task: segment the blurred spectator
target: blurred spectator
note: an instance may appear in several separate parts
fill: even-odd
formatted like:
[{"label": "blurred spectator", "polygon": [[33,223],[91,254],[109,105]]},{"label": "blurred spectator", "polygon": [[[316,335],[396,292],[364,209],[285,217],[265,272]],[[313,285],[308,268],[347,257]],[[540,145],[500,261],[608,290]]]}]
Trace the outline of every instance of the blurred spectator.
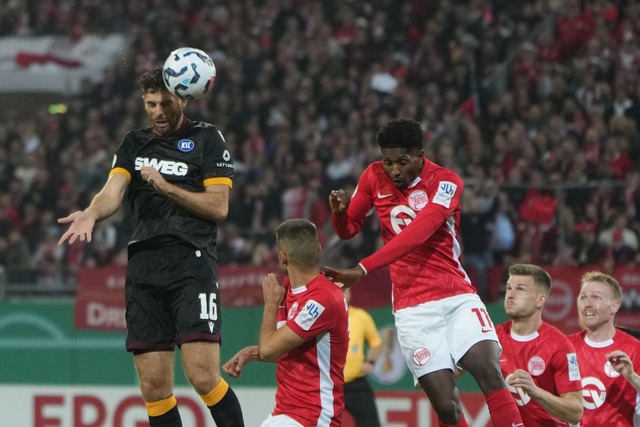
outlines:
[{"label": "blurred spectator", "polygon": [[476,276],[474,283],[478,289],[478,293],[484,300],[489,294],[489,286],[487,270],[494,265],[493,256],[490,243],[492,238],[494,221],[499,202],[497,196],[498,186],[489,181],[477,191],[468,187],[463,194],[462,211],[460,222],[460,231],[463,254],[463,266]]},{"label": "blurred spectator", "polygon": [[628,263],[634,261],[639,248],[638,243],[638,236],[635,231],[628,227],[628,222],[626,214],[623,211],[614,215],[611,226],[602,230],[598,236],[598,242],[604,247],[607,252],[607,256],[614,261],[616,265]]},{"label": "blurred spectator", "polygon": [[[497,263],[505,256],[517,256],[521,262],[586,262],[589,236],[557,228],[593,225],[596,233],[612,220],[613,213],[625,206],[629,217],[628,229],[640,230],[638,179],[639,165],[640,88],[639,9],[635,2],[592,0],[505,2],[419,2],[407,0],[335,3],[280,0],[265,2],[154,2],[151,9],[143,2],[48,2],[41,8],[27,2],[0,0],[0,36],[70,35],[73,41],[88,33],[122,32],[132,42],[98,84],[85,81],[80,94],[65,98],[66,114],[54,115],[43,109],[21,118],[7,110],[0,122],[0,239],[8,240],[9,230],[17,230],[31,253],[43,258],[49,218],[86,204],[102,184],[122,130],[142,126],[145,119],[135,81],[141,71],[159,62],[176,46],[193,45],[208,51],[217,65],[218,77],[212,95],[186,106],[191,119],[205,118],[219,126],[238,160],[228,217],[219,238],[221,263],[265,263],[273,256],[259,247],[271,221],[299,215],[324,223],[328,188],[352,185],[364,166],[380,156],[374,140],[376,129],[391,117],[403,116],[423,123],[426,156],[460,172],[466,181],[493,179],[502,187],[488,245]],[[129,233],[120,217],[113,221],[117,243],[98,243],[61,254],[60,265],[72,275],[82,266],[120,261]],[[154,29],[173,21],[161,38]],[[585,209],[596,210],[594,217],[585,218]],[[363,245],[378,244],[368,237]]]},{"label": "blurred spectator", "polygon": [[573,254],[573,256],[579,266],[594,266],[600,264],[604,259],[606,255],[606,249],[598,242],[595,224],[589,223],[584,223],[576,226],[577,240]]},{"label": "blurred spectator", "polygon": [[492,237],[490,246],[495,263],[501,265],[506,254],[512,253],[516,246],[516,234],[512,219],[511,204],[510,206],[506,192],[500,192],[497,197],[497,201],[498,205],[494,220]]}]

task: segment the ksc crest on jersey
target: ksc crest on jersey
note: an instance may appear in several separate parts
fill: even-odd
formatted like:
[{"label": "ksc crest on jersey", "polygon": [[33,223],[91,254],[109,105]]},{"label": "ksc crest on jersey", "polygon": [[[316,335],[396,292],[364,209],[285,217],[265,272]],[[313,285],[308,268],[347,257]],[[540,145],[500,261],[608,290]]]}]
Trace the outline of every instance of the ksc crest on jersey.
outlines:
[{"label": "ksc crest on jersey", "polygon": [[195,146],[195,144],[192,140],[188,139],[182,139],[178,141],[177,146],[180,151],[184,152],[188,152],[192,151]]}]

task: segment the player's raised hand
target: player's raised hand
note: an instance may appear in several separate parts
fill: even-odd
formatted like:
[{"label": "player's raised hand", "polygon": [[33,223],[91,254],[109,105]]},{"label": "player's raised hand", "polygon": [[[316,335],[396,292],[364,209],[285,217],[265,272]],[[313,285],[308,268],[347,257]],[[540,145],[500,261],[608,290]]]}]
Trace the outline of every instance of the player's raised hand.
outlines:
[{"label": "player's raised hand", "polygon": [[634,374],[634,370],[633,363],[629,356],[625,353],[619,350],[616,350],[606,355],[607,359],[613,368],[619,373],[626,378],[630,378]]},{"label": "player's raised hand", "polygon": [[64,242],[68,240],[69,244],[73,244],[77,240],[90,242],[92,237],[92,232],[95,225],[96,219],[94,216],[83,211],[77,211],[64,218],[60,218],[56,221],[60,224],[72,223],[68,229],[61,237],[58,242],[58,246],[61,246]]},{"label": "player's raised hand", "polygon": [[250,346],[241,350],[237,353],[228,361],[222,366],[223,371],[233,378],[239,378],[242,374],[242,370],[245,365],[249,362],[258,359],[258,346]]},{"label": "player's raised hand", "polygon": [[360,280],[365,275],[364,270],[359,267],[348,269],[337,269],[329,266],[325,266],[324,270],[326,277],[333,281],[337,284],[337,283],[341,283],[343,289],[348,289]]},{"label": "player's raised hand", "polygon": [[517,369],[511,374],[507,376],[506,380],[507,384],[513,387],[520,388],[527,392],[530,397],[534,398],[537,396],[537,392],[538,388],[535,384],[532,377],[528,372],[521,369]]},{"label": "player's raised hand", "polygon": [[284,288],[279,282],[275,274],[270,272],[263,280],[263,297],[265,306],[273,306],[278,307],[283,299],[285,294]]},{"label": "player's raised hand", "polygon": [[337,214],[340,215],[346,212],[350,202],[351,196],[345,190],[341,189],[331,191],[329,198],[330,207],[333,214]]}]

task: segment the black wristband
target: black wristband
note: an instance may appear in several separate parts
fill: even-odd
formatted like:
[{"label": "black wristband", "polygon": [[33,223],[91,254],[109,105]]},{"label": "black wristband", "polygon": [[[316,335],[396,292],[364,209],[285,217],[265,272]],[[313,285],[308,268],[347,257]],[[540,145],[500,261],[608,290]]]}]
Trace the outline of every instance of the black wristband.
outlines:
[{"label": "black wristband", "polygon": [[366,364],[367,363],[374,365],[375,365],[376,361],[371,359],[366,360]]}]

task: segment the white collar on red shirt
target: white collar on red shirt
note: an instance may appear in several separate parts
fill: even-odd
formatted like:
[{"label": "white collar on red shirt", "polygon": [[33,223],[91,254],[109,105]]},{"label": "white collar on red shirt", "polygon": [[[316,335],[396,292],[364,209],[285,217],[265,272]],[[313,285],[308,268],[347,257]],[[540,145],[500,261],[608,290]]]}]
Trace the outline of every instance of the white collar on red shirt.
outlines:
[{"label": "white collar on red shirt", "polygon": [[533,340],[539,336],[539,333],[536,331],[526,336],[517,335],[511,329],[510,334],[511,338],[519,342],[528,342]]},{"label": "white collar on red shirt", "polygon": [[613,344],[614,342],[613,338],[609,338],[608,340],[600,342],[597,342],[590,339],[585,335],[585,336],[584,340],[587,345],[594,348],[601,348],[609,346]]}]

